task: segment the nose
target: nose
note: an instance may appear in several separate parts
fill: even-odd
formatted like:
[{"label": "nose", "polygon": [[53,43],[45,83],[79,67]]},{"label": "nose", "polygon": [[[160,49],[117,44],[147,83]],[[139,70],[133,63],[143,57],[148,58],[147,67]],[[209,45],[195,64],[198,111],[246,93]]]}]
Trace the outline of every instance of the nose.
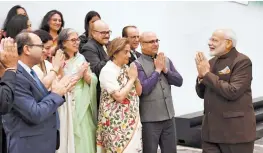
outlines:
[{"label": "nose", "polygon": [[212,44],[213,44],[211,40],[208,40],[208,46],[212,46]]}]

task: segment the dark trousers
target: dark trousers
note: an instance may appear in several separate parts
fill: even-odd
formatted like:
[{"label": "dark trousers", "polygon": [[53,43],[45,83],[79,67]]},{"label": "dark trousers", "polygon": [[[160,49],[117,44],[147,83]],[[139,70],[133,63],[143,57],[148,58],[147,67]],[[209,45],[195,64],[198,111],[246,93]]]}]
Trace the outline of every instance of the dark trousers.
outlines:
[{"label": "dark trousers", "polygon": [[245,143],[229,144],[222,144],[206,142],[203,141],[202,143],[202,147],[203,151],[202,153],[253,153],[254,147],[254,141],[252,142]]},{"label": "dark trousers", "polygon": [[142,125],[142,131],[143,149],[143,153],[157,153],[158,145],[159,144],[161,149],[161,153],[175,153],[177,152],[176,145],[176,138],[175,123],[173,118],[168,120],[156,122],[143,122]]}]

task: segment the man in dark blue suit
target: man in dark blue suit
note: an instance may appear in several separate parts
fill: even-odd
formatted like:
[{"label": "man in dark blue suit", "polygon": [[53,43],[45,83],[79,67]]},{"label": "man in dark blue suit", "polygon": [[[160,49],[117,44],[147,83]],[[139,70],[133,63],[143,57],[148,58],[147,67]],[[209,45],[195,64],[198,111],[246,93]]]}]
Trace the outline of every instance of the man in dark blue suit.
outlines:
[{"label": "man in dark blue suit", "polygon": [[57,138],[57,129],[56,114],[57,108],[63,104],[65,100],[62,96],[73,86],[74,86],[76,82],[72,81],[70,77],[63,77],[60,81],[54,80],[50,91],[49,93],[32,69],[33,66],[40,63],[43,50],[43,45],[41,39],[33,33],[24,32],[19,34],[16,38],[18,54],[20,58],[18,62],[16,89],[15,90],[13,109],[7,114],[3,116],[3,125],[7,139],[7,149],[8,153],[55,153]]}]

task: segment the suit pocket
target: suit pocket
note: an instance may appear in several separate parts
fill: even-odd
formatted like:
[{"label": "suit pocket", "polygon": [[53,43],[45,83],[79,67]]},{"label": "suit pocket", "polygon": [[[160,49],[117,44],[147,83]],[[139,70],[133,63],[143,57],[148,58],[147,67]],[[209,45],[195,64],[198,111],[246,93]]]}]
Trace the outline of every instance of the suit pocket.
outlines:
[{"label": "suit pocket", "polygon": [[223,112],[223,117],[226,118],[233,118],[244,117],[244,112]]}]

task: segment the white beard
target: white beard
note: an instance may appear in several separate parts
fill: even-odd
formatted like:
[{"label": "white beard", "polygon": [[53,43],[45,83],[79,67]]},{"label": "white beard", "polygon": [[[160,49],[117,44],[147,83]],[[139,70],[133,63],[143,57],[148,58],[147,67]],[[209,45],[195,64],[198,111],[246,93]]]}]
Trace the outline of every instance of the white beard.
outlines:
[{"label": "white beard", "polygon": [[217,48],[212,51],[209,52],[210,56],[221,56],[225,51],[225,44],[221,44],[221,45],[217,47]]}]

